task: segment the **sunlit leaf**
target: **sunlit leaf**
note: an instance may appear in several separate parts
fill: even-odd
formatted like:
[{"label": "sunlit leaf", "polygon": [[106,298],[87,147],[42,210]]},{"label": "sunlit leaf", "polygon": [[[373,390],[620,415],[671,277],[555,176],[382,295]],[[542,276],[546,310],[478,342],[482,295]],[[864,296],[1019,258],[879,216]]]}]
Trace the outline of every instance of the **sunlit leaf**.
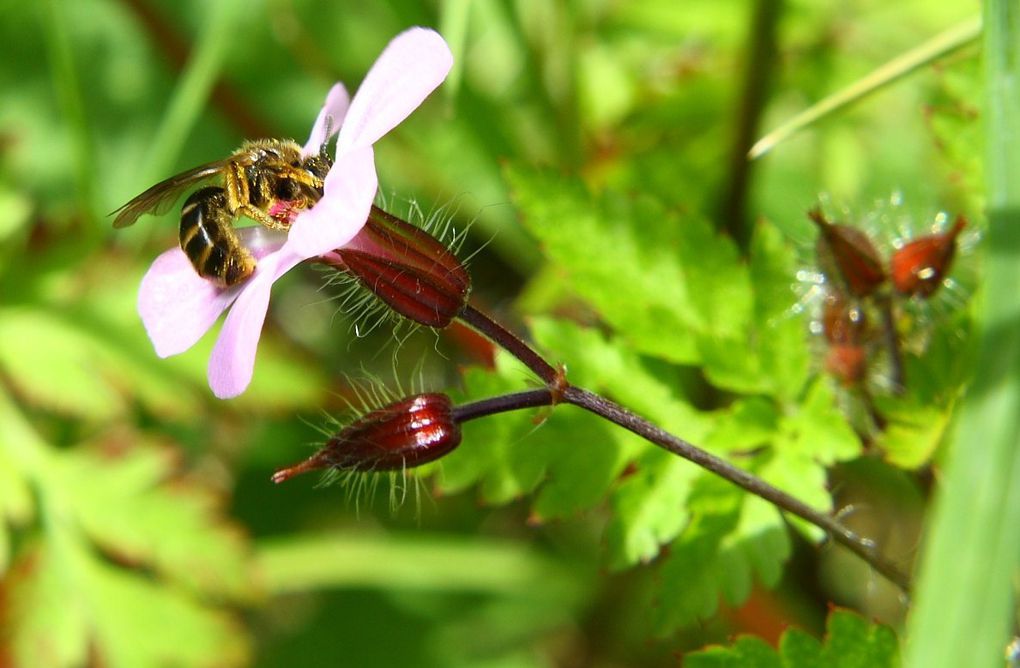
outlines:
[{"label": "sunlit leaf", "polygon": [[575,383],[588,388],[606,393],[629,409],[692,441],[700,441],[711,428],[712,417],[695,409],[683,398],[684,390],[676,376],[671,379],[664,373],[656,373],[649,361],[631,350],[625,345],[626,337],[608,337],[595,328],[586,328],[567,321],[538,318],[532,320],[532,329],[537,341],[565,366],[568,378]]},{"label": "sunlit leaf", "polygon": [[32,484],[37,526],[21,526],[15,563],[5,576],[4,619],[13,620],[3,646],[22,665],[77,666],[87,662],[85,657],[97,657],[110,666],[165,665],[240,665],[247,653],[246,644],[230,614],[213,606],[228,596],[234,599],[250,598],[254,592],[237,535],[222,522],[197,489],[170,486],[167,481],[173,472],[172,460],[150,446],[105,442],[107,449],[127,448],[118,456],[101,456],[82,447],[60,451],[47,444],[12,402],[0,394],[0,464],[11,466],[6,476],[19,475]]},{"label": "sunlit leaf", "polygon": [[14,574],[8,612],[12,621],[13,652],[18,665],[76,666],[86,663],[86,657],[100,658],[106,666],[127,668],[149,665],[242,666],[247,653],[246,645],[235,624],[225,614],[201,604],[181,593],[137,574],[113,567],[98,560],[71,535],[52,537],[55,544],[26,553]]},{"label": "sunlit leaf", "polygon": [[904,406],[894,414],[886,414],[889,421],[887,428],[879,435],[878,444],[882,450],[887,461],[896,466],[909,469],[914,469],[926,464],[945,437],[949,424],[950,412],[935,407],[921,406]]},{"label": "sunlit leaf", "polygon": [[713,615],[721,599],[739,605],[747,598],[755,577],[767,586],[775,585],[781,572],[781,565],[789,555],[790,546],[784,523],[774,508],[748,496],[731,484],[706,476],[696,487],[688,501],[690,523],[671,545],[660,571],[662,586],[659,592],[659,603],[653,611],[659,631],[666,632],[678,626]]},{"label": "sunlit leaf", "polygon": [[42,311],[22,309],[3,309],[0,313],[0,364],[28,400],[50,409],[74,415],[96,419],[108,418],[123,410],[123,399],[105,378],[106,368],[102,358],[103,348],[102,344],[49,314]]},{"label": "sunlit leaf", "polygon": [[653,559],[665,545],[682,530],[689,518],[685,504],[692,483],[700,474],[696,467],[664,451],[651,450],[635,462],[635,471],[625,476],[613,494],[611,506],[613,513],[605,535],[611,565],[618,568]]},{"label": "sunlit leaf", "polygon": [[685,656],[684,666],[690,668],[742,668],[746,666],[785,668],[897,668],[900,664],[897,638],[889,627],[870,623],[852,612],[835,609],[828,617],[825,639],[821,643],[801,630],[789,629],[781,637],[778,651],[760,639],[752,636],[741,636],[728,646],[711,647]]},{"label": "sunlit leaf", "polygon": [[744,393],[763,393],[790,400],[799,394],[807,377],[810,361],[807,339],[805,318],[795,310],[796,300],[792,289],[797,269],[794,251],[773,225],[761,220],[755,227],[750,254],[750,275],[753,288],[753,319],[744,330],[733,336],[706,336],[698,340],[706,374],[712,382],[723,388]]},{"label": "sunlit leaf", "polygon": [[219,520],[217,504],[207,491],[183,482],[166,484],[174,472],[174,457],[170,451],[136,445],[131,450],[115,455],[104,455],[90,448],[80,446],[58,460],[52,483],[85,533],[106,551],[128,562],[145,564],[171,579],[196,590],[236,598],[251,598],[255,593],[247,566],[244,547],[236,530]]},{"label": "sunlit leaf", "polygon": [[579,184],[551,173],[508,168],[507,177],[528,229],[539,238],[548,257],[566,271],[570,288],[589,301],[634,349],[680,363],[698,362],[697,335],[732,336],[745,328],[750,317],[750,286],[746,268],[739,263],[732,243],[714,233],[706,222],[695,217],[680,218],[648,199],[628,199],[612,195],[596,198]]},{"label": "sunlit leaf", "polygon": [[[578,595],[569,571],[561,564],[514,543],[444,536],[351,535],[346,532],[340,534],[307,535],[265,540],[257,547],[257,565],[268,591],[275,593],[290,593],[330,588],[375,586],[383,589],[443,592],[455,591],[520,594],[523,598],[540,599],[549,596],[568,599]],[[534,586],[544,582],[554,588],[541,591]],[[381,563],[388,565],[385,569],[378,568]]]}]

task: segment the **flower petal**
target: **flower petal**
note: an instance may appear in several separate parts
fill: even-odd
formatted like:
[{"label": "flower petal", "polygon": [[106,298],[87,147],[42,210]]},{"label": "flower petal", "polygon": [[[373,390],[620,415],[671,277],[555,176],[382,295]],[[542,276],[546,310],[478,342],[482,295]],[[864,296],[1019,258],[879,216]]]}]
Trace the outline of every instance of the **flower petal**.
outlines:
[{"label": "flower petal", "polygon": [[235,232],[241,245],[250,251],[254,257],[258,260],[279,250],[287,240],[287,232],[280,230],[272,230],[259,225],[237,228]]},{"label": "flower petal", "polygon": [[[327,95],[324,105],[315,122],[308,141],[302,149],[302,156],[307,157],[317,154],[322,146],[336,133],[343,124],[350,100],[348,92],[342,83],[337,83],[332,87]],[[327,124],[331,133],[327,137]]]},{"label": "flower petal", "polygon": [[190,261],[181,249],[175,248],[161,254],[153,263],[141,282],[138,297],[137,308],[147,332],[159,357],[166,357],[184,352],[196,343],[213,324],[226,307],[237,298],[241,288],[237,286],[224,290],[197,274]]},{"label": "flower petal", "polygon": [[239,395],[247,388],[252,378],[257,348],[267,311],[272,283],[304,259],[282,249],[278,252],[267,256],[260,261],[255,273],[244,286],[227,316],[210,358],[208,377],[211,389],[216,396],[224,399]]},{"label": "flower petal", "polygon": [[355,147],[371,145],[408,116],[446,77],[452,65],[453,58],[449,48],[440,35],[433,30],[417,27],[403,32],[392,40],[373,65],[357,92],[341,128],[337,146],[337,156]]},{"label": "flower petal", "polygon": [[291,228],[286,247],[303,258],[317,257],[343,246],[359,232],[366,222],[378,184],[374,163],[374,152],[370,145],[339,155],[325,181],[323,198],[312,208],[300,213]]}]

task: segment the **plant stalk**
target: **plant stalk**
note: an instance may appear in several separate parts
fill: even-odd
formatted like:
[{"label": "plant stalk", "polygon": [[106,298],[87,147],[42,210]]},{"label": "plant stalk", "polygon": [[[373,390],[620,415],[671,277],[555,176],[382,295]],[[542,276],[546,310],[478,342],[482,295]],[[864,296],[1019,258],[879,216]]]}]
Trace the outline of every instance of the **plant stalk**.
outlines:
[{"label": "plant stalk", "polygon": [[520,408],[567,403],[577,406],[624,428],[652,443],[701,467],[819,528],[860,557],[905,593],[910,594],[909,576],[877,551],[873,542],[859,536],[833,518],[812,508],[801,501],[748,472],[670,433],[602,396],[568,383],[560,372],[525,342],[485,314],[469,304],[459,317],[513,355],[550,386],[546,389],[529,391],[469,404],[458,408],[469,419]]}]

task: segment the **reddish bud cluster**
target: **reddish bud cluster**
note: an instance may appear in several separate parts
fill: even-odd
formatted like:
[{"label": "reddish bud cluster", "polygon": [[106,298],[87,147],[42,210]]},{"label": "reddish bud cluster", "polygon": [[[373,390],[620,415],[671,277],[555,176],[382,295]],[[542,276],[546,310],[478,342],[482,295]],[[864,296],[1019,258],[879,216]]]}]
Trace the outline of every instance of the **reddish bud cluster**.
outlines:
[{"label": "reddish bud cluster", "polygon": [[827,277],[841,281],[847,293],[855,297],[869,297],[879,290],[889,277],[898,294],[908,297],[929,298],[937,290],[951,266],[956,250],[958,236],[966,226],[966,219],[961,216],[957,217],[952,228],[945,232],[921,237],[910,241],[892,255],[888,275],[874,244],[865,232],[849,226],[830,222],[819,208],[808,211],[809,218],[817,224],[821,232],[817,249],[820,266]]},{"label": "reddish bud cluster", "polygon": [[427,393],[411,396],[365,414],[333,436],[322,449],[303,462],[276,472],[272,478],[273,482],[280,483],[296,475],[310,471],[330,468],[368,472],[398,470],[419,466],[436,460],[456,448],[461,443],[461,428],[454,416],[450,398],[446,394]]},{"label": "reddish bud cluster", "polygon": [[946,232],[920,237],[908,243],[894,253],[891,262],[891,276],[893,284],[898,293],[907,296],[916,295],[927,299],[937,290],[950,267],[956,251],[958,237],[968,222],[961,216],[957,216],[952,228]]},{"label": "reddish bud cluster", "polygon": [[849,294],[858,297],[866,297],[874,293],[887,279],[876,248],[867,235],[858,229],[848,226],[829,222],[819,208],[814,208],[807,215],[819,226],[821,233],[817,250],[821,267],[828,277],[838,276],[844,281]]},{"label": "reddish bud cluster", "polygon": [[867,337],[867,319],[864,312],[857,303],[851,301],[838,292],[832,292],[827,295],[823,316],[823,333],[829,345],[826,357],[826,369],[844,384],[850,386],[856,385],[863,380],[866,372],[868,359],[865,344]]},{"label": "reddish bud cluster", "polygon": [[454,254],[430,234],[373,206],[365,226],[348,246],[336,251],[345,268],[381,300],[402,316],[431,327],[444,328],[460,313],[466,304],[471,285],[470,275]]},{"label": "reddish bud cluster", "polygon": [[893,253],[887,270],[876,247],[867,234],[858,229],[829,221],[818,207],[808,212],[809,218],[818,226],[821,233],[817,245],[818,262],[827,279],[826,298],[822,324],[828,347],[825,364],[827,370],[847,386],[856,386],[864,380],[868,364],[868,343],[875,338],[870,332],[864,308],[879,309],[885,316],[883,324],[893,375],[893,387],[902,387],[903,382],[898,337],[892,315],[891,290],[885,288],[887,281],[898,296],[928,299],[935,293],[950,269],[955,254],[958,237],[966,225],[965,219],[958,216],[952,228],[945,232],[921,237],[907,243]]}]

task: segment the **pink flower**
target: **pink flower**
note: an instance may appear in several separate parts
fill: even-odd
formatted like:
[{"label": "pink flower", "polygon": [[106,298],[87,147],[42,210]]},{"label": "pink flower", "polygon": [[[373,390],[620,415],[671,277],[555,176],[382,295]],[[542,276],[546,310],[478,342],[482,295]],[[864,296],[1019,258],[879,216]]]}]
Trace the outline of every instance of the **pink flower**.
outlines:
[{"label": "pink flower", "polygon": [[160,358],[182,353],[197,342],[229,306],[229,311],[211,356],[208,372],[210,386],[216,396],[224,399],[242,394],[252,379],[256,350],[266,315],[272,283],[300,262],[329,253],[347,244],[365,225],[378,184],[372,144],[407,117],[445,78],[452,64],[452,55],[443,39],[432,30],[413,28],[398,35],[383,51],[348,106],[348,95],[342,84],[336,84],[330,91],[304,148],[306,156],[317,152],[326,139],[327,126],[339,127],[335,161],[324,183],[324,197],[312,208],[299,214],[287,234],[258,227],[238,229],[241,240],[257,258],[257,269],[245,283],[224,289],[198,276],[179,247],[159,255],[143,278],[138,297],[138,311]]}]

